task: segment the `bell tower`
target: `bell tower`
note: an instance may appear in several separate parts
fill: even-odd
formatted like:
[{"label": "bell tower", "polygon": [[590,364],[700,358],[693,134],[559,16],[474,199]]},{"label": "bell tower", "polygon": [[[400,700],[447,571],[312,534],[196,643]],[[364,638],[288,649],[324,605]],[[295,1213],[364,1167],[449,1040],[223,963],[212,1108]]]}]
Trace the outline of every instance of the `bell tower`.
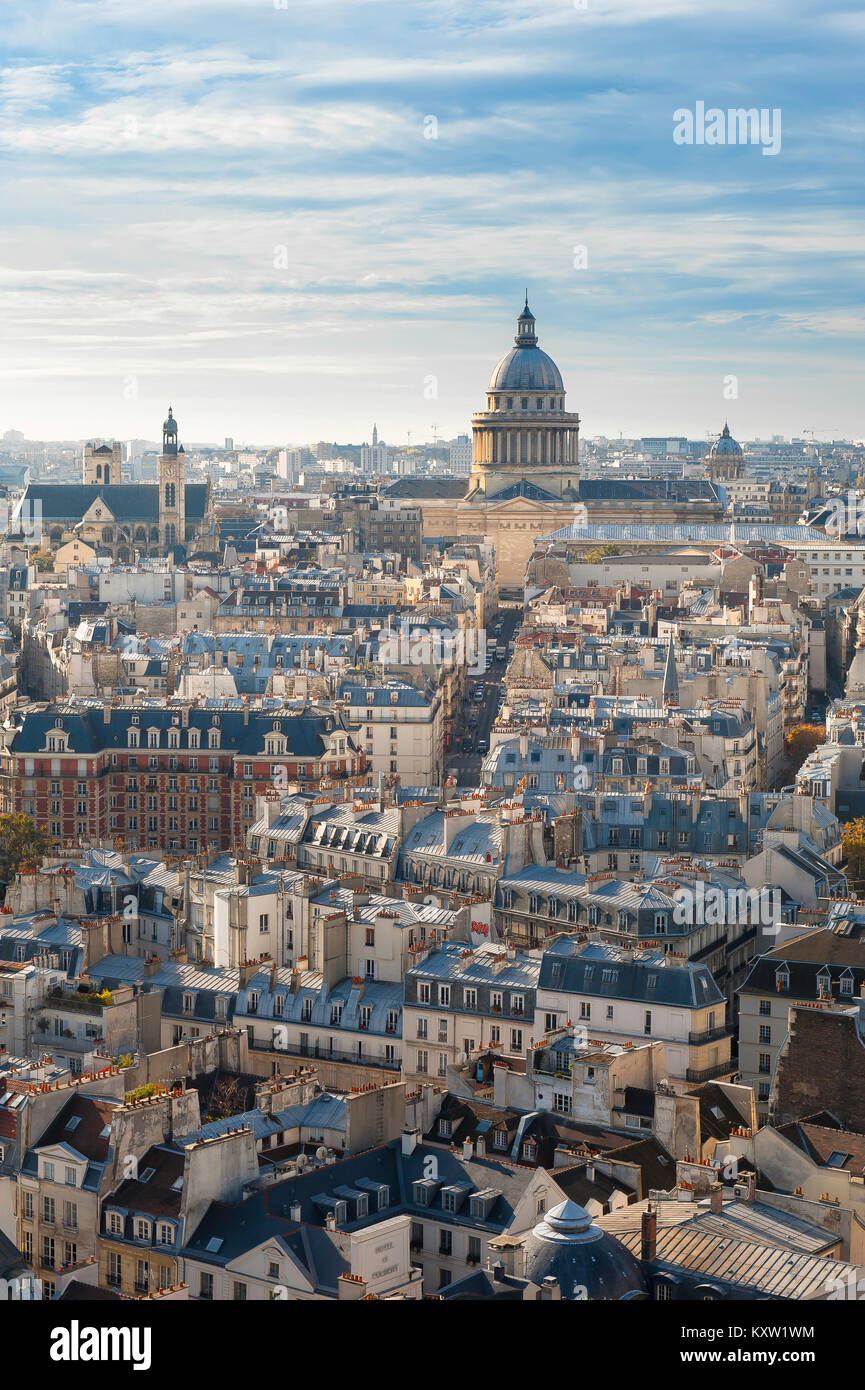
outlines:
[{"label": "bell tower", "polygon": [[183,446],[178,444],[178,427],[170,406],[163,427],[162,453],[159,458],[157,470],[158,486],[158,510],[160,546],[165,554],[174,546],[185,546],[186,538],[185,497],[185,457]]}]

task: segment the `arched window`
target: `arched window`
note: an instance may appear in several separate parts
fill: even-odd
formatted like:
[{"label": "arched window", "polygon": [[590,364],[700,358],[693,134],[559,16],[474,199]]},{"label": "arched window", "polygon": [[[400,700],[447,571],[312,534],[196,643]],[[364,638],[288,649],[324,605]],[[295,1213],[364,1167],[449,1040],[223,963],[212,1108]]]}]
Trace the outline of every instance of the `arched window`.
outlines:
[{"label": "arched window", "polygon": [[174,483],[166,483],[164,490],[164,507],[173,509],[175,507],[176,491]]}]

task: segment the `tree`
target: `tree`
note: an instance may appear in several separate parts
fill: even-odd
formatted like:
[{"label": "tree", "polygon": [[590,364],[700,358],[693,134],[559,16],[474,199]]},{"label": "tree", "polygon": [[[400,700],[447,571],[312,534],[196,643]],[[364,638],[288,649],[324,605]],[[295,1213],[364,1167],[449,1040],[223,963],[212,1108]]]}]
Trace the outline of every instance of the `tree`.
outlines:
[{"label": "tree", "polygon": [[591,564],[598,564],[605,558],[609,556],[619,555],[621,552],[620,547],[613,544],[605,544],[586,553],[582,558],[584,563]]},{"label": "tree", "polygon": [[852,884],[861,883],[865,875],[865,817],[859,817],[842,824],[841,831],[842,845],[846,860],[848,878]]},{"label": "tree", "polygon": [[34,553],[31,557],[36,568],[39,573],[53,570],[54,566],[53,556],[48,552],[39,551]]},{"label": "tree", "polygon": [[53,842],[46,832],[38,827],[30,816],[21,813],[0,815],[0,880],[10,881],[28,861],[39,859],[50,850]]},{"label": "tree", "polygon": [[787,739],[787,752],[788,756],[798,769],[813,750],[825,742],[826,736],[825,726],[816,724],[804,723],[793,727]]}]

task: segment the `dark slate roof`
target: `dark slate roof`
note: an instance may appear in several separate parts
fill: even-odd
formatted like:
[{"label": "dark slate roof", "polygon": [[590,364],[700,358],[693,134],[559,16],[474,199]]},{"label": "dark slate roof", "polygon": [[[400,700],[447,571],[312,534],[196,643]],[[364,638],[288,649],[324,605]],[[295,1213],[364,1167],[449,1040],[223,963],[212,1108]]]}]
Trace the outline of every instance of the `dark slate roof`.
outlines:
[{"label": "dark slate roof", "polygon": [[[109,1138],[103,1134],[118,1104],[116,1100],[98,1097],[91,1097],[79,1093],[75,1095],[61,1111],[40,1138],[34,1147],[42,1148],[58,1144],[67,1144],[95,1164],[104,1164],[108,1156]],[[71,1131],[68,1126],[72,1120],[78,1120]]]},{"label": "dark slate roof", "polygon": [[[817,974],[828,969],[833,996],[854,1003],[865,980],[865,942],[858,936],[845,936],[824,928],[785,943],[755,960],[745,981],[740,987],[740,992],[765,995],[777,993],[796,999],[815,999],[819,993]],[[786,968],[790,983],[787,989],[778,990],[776,974]],[[852,989],[842,996],[839,981],[844,974],[852,978]]]},{"label": "dark slate roof", "polygon": [[497,1278],[493,1271],[478,1269],[444,1288],[437,1291],[434,1297],[442,1301],[523,1301],[524,1291],[528,1286],[526,1281],[517,1277],[504,1274],[501,1279]]},{"label": "dark slate roof", "polygon": [[580,479],[579,494],[582,501],[606,501],[619,500],[626,501],[676,501],[701,500],[720,504],[716,487],[709,480],[693,479]]},{"label": "dark slate roof", "polygon": [[[865,1135],[837,1127],[829,1127],[824,1122],[828,1117],[822,1114],[778,1126],[778,1132],[803,1151],[817,1165],[837,1170],[842,1170],[860,1177],[865,1173]],[[828,1162],[832,1154],[843,1155],[843,1162]]]},{"label": "dark slate roof", "polygon": [[[642,958],[624,959],[616,948],[595,944],[584,945],[565,937],[553,943],[545,952],[541,960],[538,988],[573,993],[692,1008],[723,1004],[724,998],[709,970],[704,966],[690,962],[673,966],[665,955],[646,955]],[[605,980],[605,971],[613,974]],[[649,987],[652,976],[655,984]]]},{"label": "dark slate roof", "polygon": [[642,1198],[647,1197],[650,1190],[671,1191],[677,1186],[676,1169],[676,1161],[654,1136],[647,1137],[614,1149],[613,1156],[617,1163],[629,1163],[637,1166],[641,1171]]},{"label": "dark slate roof", "polygon": [[[37,502],[41,504],[43,521],[49,524],[53,521],[77,522],[82,518],[96,499],[101,497],[117,521],[137,524],[141,522],[156,522],[158,518],[158,485],[154,483],[118,484],[58,484],[30,483],[24,495],[24,504]],[[187,521],[200,521],[205,513],[208,484],[185,484],[185,505]]]},{"label": "dark slate roof", "polygon": [[[139,1177],[126,1179],[105,1202],[105,1206],[126,1208],[131,1212],[148,1214],[156,1218],[165,1217],[177,1219],[180,1215],[181,1191],[172,1189],[172,1185],[183,1176],[185,1157],[183,1153],[163,1146],[152,1146],[139,1161],[137,1170]],[[146,1181],[142,1181],[142,1175],[152,1168],[152,1174]]]},{"label": "dark slate roof", "polygon": [[709,1082],[688,1092],[699,1099],[700,1113],[700,1129],[703,1139],[713,1138],[717,1139],[728,1138],[732,1129],[743,1125],[743,1117],[729,1099],[723,1089],[714,1082]]},{"label": "dark slate roof", "polygon": [[220,750],[234,753],[261,752],[265,736],[277,718],[286,737],[287,757],[318,759],[326,752],[322,733],[334,729],[333,716],[316,714],[291,714],[282,709],[250,709],[245,724],[243,707],[188,708],[188,727],[172,724],[180,709],[173,705],[110,706],[107,724],[101,703],[72,705],[57,704],[27,712],[21,729],[12,737],[11,746],[16,753],[43,752],[47,733],[62,716],[64,729],[69,733],[68,754],[91,754],[105,748],[127,748],[127,732],[132,726],[132,715],[137,714],[140,734],[139,753],[148,754],[146,731],[152,727],[160,731],[159,749],[168,748],[167,731],[177,727],[180,748],[189,748],[188,729],[196,729],[200,737],[200,752],[209,753],[207,735],[216,714],[220,733]]},{"label": "dark slate roof", "polygon": [[381,496],[391,498],[421,499],[464,498],[468,489],[469,481],[467,477],[448,477],[429,477],[405,478],[391,484],[382,490]]}]

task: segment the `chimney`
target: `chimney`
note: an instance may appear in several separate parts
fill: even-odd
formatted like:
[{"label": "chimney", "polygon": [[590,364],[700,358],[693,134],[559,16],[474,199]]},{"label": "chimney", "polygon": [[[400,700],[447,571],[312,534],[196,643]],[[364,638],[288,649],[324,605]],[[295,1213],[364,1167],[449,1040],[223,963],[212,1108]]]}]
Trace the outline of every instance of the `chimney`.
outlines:
[{"label": "chimney", "polygon": [[290,1217],[292,1221],[299,1222],[301,1221],[301,1204],[298,1202],[293,1202],[290,1206]]},{"label": "chimney", "polygon": [[417,1128],[407,1128],[402,1131],[401,1139],[402,1143],[402,1152],[403,1156],[409,1156],[413,1154],[419,1141],[420,1133]]},{"label": "chimney", "polygon": [[462,1156],[464,1161],[470,1161],[473,1156],[473,1148],[471,1139],[466,1139],[463,1143],[463,1149]]},{"label": "chimney", "polygon": [[655,1260],[657,1232],[657,1213],[654,1207],[650,1206],[642,1213],[641,1230],[641,1259],[646,1262]]},{"label": "chimney", "polygon": [[722,1183],[718,1182],[713,1184],[710,1190],[710,1210],[714,1213],[721,1213],[723,1206],[723,1188]]},{"label": "chimney", "polygon": [[239,969],[239,989],[245,989],[251,980],[259,971],[260,965],[258,960],[247,961],[241,962]]},{"label": "chimney", "polygon": [[593,1162],[587,1162],[585,1166],[585,1173],[586,1179],[590,1182],[595,1182],[595,1166]]},{"label": "chimney", "polygon": [[561,1300],[561,1288],[557,1279],[553,1276],[546,1276],[543,1280],[537,1297],[539,1301]]},{"label": "chimney", "polygon": [[481,1159],[485,1157],[486,1149],[484,1137],[479,1137],[476,1142],[475,1151],[477,1158]]}]

